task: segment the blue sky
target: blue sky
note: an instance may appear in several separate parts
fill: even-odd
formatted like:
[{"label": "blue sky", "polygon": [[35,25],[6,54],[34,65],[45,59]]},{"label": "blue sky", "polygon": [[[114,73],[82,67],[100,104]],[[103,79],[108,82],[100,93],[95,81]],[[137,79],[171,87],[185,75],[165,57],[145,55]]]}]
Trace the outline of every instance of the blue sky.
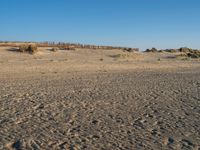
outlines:
[{"label": "blue sky", "polygon": [[178,48],[183,46],[187,46],[193,48],[200,48],[200,0],[2,0],[0,6],[0,40],[23,41],[56,41],[80,43],[103,45],[125,46],[132,47],[136,47],[143,49],[154,47],[161,48]]}]

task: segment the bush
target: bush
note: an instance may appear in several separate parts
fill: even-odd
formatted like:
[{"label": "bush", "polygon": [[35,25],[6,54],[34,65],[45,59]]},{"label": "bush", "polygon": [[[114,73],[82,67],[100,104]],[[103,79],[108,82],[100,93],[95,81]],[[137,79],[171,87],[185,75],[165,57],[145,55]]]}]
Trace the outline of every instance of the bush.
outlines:
[{"label": "bush", "polygon": [[164,52],[164,50],[160,50],[157,52],[162,53]]},{"label": "bush", "polygon": [[126,51],[131,52],[138,52],[140,50],[137,48],[125,48]]},{"label": "bush", "polygon": [[151,48],[153,49],[147,49],[146,52],[157,52],[159,51],[155,48]]},{"label": "bush", "polygon": [[59,50],[59,48],[55,47],[51,49],[53,50],[51,51],[55,52]]},{"label": "bush", "polygon": [[196,50],[194,50],[189,53],[187,53],[187,56],[191,58],[200,58],[200,51]]},{"label": "bush", "polygon": [[183,47],[178,50],[181,52],[188,53],[192,51],[192,49],[185,47]]},{"label": "bush", "polygon": [[30,45],[24,44],[22,45],[20,45],[19,50],[21,52],[26,52],[29,46]]},{"label": "bush", "polygon": [[33,54],[37,52],[38,50],[37,45],[35,44],[31,44],[30,46],[29,44],[28,51],[29,53]]},{"label": "bush", "polygon": [[24,45],[20,45],[19,50],[19,51],[25,53],[23,52],[27,52],[33,54],[37,52],[38,51],[37,46],[36,44],[32,44],[28,45],[29,44],[22,44]]},{"label": "bush", "polygon": [[180,50],[174,49],[167,49],[164,51],[171,53],[175,53],[179,51]]},{"label": "bush", "polygon": [[192,50],[191,48],[190,52],[186,53],[186,52],[179,55],[176,57],[180,57],[191,58],[200,58],[200,51],[196,50]]}]

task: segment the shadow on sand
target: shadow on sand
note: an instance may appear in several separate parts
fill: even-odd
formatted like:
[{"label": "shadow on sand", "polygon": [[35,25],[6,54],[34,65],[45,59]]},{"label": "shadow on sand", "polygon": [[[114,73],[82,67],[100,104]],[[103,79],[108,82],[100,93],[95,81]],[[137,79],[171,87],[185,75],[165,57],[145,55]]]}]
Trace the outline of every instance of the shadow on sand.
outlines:
[{"label": "shadow on sand", "polygon": [[20,52],[19,49],[20,48],[8,48],[7,51],[14,52]]}]

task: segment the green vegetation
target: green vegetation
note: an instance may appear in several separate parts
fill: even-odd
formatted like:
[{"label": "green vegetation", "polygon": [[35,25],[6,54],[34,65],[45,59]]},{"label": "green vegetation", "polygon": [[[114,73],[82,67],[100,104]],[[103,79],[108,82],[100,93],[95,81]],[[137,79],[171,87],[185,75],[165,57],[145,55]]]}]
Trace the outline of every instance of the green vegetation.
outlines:
[{"label": "green vegetation", "polygon": [[180,57],[191,58],[200,58],[200,50],[193,49],[185,47],[182,47],[178,49],[173,49],[157,50],[156,48],[148,49],[144,52],[156,52],[163,53],[161,52],[176,53],[181,53],[178,55],[176,55],[176,57]]},{"label": "green vegetation", "polygon": [[122,50],[129,52],[138,52],[140,50],[137,48],[125,48]]},{"label": "green vegetation", "polygon": [[144,52],[158,52],[158,50],[157,49],[153,47],[152,49],[148,49]]},{"label": "green vegetation", "polygon": [[188,53],[194,51],[191,49],[186,47],[182,47],[178,50],[181,52]]},{"label": "green vegetation", "polygon": [[192,50],[191,52],[187,53],[187,56],[191,58],[200,58],[200,51],[198,50]]},{"label": "green vegetation", "polygon": [[171,53],[176,53],[180,51],[177,49],[167,49],[163,51],[165,51]]}]

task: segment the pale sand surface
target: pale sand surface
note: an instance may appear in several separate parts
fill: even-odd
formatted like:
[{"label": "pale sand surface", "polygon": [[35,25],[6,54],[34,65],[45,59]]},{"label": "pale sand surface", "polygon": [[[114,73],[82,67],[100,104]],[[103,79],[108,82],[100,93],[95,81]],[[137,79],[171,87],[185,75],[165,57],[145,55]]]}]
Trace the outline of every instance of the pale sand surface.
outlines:
[{"label": "pale sand surface", "polygon": [[84,50],[51,52],[46,48],[41,48],[41,51],[35,55],[24,54],[17,52],[12,48],[0,47],[0,102],[0,149],[71,149],[85,149],[89,150],[98,149],[112,150],[153,149],[194,149],[198,150],[200,147],[200,60],[184,60],[172,58],[175,54],[163,53],[158,54],[148,53],[128,53],[118,50]]}]

